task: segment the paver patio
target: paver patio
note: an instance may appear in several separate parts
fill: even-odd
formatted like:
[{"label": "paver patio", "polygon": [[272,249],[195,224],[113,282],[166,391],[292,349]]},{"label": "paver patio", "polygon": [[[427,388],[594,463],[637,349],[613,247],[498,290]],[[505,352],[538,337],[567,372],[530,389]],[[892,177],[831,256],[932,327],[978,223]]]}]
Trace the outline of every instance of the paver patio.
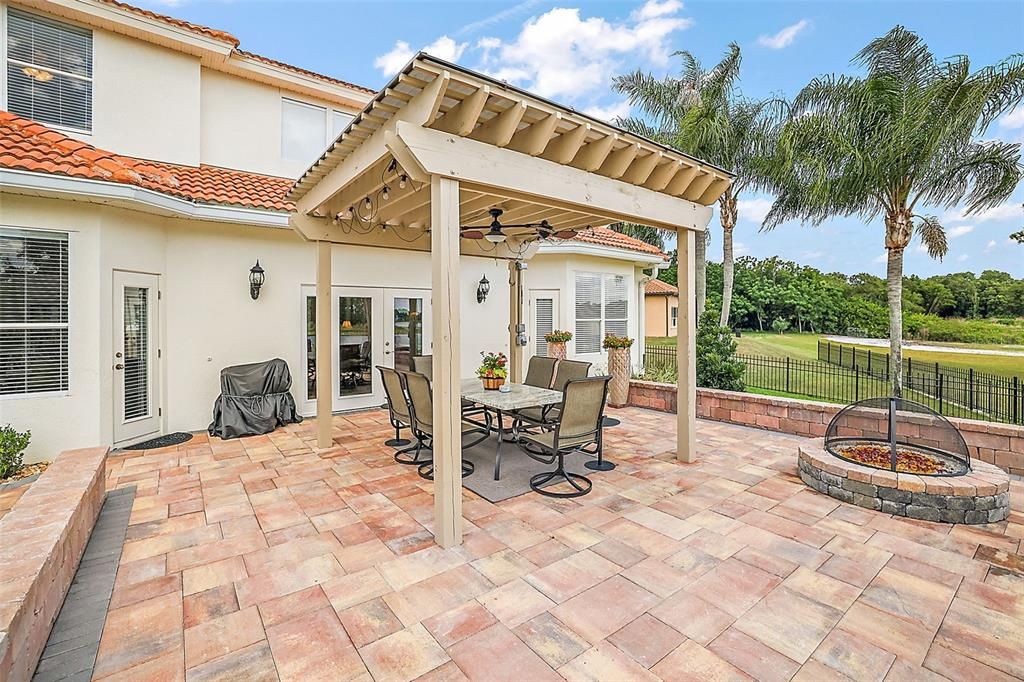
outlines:
[{"label": "paver patio", "polygon": [[699,462],[686,465],[674,460],[675,416],[630,408],[614,412],[624,423],[607,431],[607,456],[620,466],[595,476],[592,494],[568,502],[530,494],[495,505],[464,492],[465,544],[448,552],[432,544],[432,485],[392,459],[386,414],[379,411],[334,417],[335,449],[317,453],[312,421],[262,437],[210,442],[202,435],[177,448],[110,456],[108,488],[135,485],[137,492],[95,669],[95,679],[395,680],[706,679],[906,680],[1024,678],[1024,483],[1012,482],[1009,521],[976,528],[899,519],[838,502],[807,489],[796,476],[797,437],[712,422],[698,422]]}]

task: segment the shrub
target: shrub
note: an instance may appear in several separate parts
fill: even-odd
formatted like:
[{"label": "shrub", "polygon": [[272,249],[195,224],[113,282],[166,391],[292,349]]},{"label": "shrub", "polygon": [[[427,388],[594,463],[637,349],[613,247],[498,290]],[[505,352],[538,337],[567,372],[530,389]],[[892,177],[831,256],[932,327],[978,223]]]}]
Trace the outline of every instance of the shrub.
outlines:
[{"label": "shrub", "polygon": [[696,338],[696,369],[698,386],[722,390],[741,391],[745,388],[743,377],[745,369],[744,363],[736,358],[737,344],[729,328],[719,326],[717,316],[711,311],[706,311],[700,320]]},{"label": "shrub", "polygon": [[23,465],[23,453],[29,443],[31,435],[31,431],[19,432],[9,425],[0,429],[0,479],[13,477],[20,471]]},{"label": "shrub", "polygon": [[782,334],[789,329],[790,325],[789,321],[783,318],[779,317],[774,320],[771,325],[772,329],[780,334]]}]

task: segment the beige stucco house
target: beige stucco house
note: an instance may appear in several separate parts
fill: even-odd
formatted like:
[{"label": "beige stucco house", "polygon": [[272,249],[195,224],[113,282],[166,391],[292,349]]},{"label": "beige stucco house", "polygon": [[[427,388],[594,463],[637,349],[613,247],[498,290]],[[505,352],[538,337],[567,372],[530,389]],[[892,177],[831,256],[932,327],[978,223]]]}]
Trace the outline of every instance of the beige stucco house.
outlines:
[{"label": "beige stucco house", "polygon": [[[316,249],[288,227],[290,186],[374,95],[368,89],[244,51],[230,34],[106,0],[0,0],[0,53],[5,60],[0,95],[0,422],[34,432],[28,460],[46,458],[63,449],[98,444],[123,445],[166,432],[203,429],[209,422],[221,368],[280,356],[289,363],[300,412],[314,414]],[[612,332],[644,337],[644,286],[666,257],[655,248],[598,226],[571,240],[546,242],[524,254],[521,319],[527,321],[526,354],[543,353],[543,333],[554,326],[575,331],[570,353],[602,364],[601,337]],[[354,347],[370,364],[401,365],[413,354],[431,353],[430,253],[337,244],[331,248],[333,367]],[[507,264],[492,257],[462,255],[460,302],[465,320],[461,353],[463,375],[472,373],[481,350],[509,351]],[[378,377],[333,372],[333,409],[346,410],[380,405],[384,398]],[[258,260],[266,275],[257,299],[250,296],[249,273]],[[478,302],[477,285],[484,278],[496,285]],[[634,364],[643,356],[642,341],[634,347]]]},{"label": "beige stucco house", "polygon": [[645,335],[649,337],[673,337],[677,335],[679,304],[679,295],[677,287],[657,279],[651,279],[645,283]]}]

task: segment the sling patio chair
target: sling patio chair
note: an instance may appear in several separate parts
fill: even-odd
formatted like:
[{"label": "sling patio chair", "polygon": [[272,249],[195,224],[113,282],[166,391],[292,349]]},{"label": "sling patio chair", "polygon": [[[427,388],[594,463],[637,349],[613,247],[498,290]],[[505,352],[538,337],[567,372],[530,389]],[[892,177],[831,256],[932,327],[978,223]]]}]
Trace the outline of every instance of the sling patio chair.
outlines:
[{"label": "sling patio chair", "polygon": [[[525,408],[516,412],[514,416],[513,433],[517,435],[524,430],[529,430],[549,424],[557,420],[558,416],[559,405],[555,404],[550,406]],[[554,373],[549,385],[552,390],[563,391],[566,384],[570,381],[588,377],[592,363],[572,360],[559,360],[554,368]],[[533,360],[531,359],[531,369]]]},{"label": "sling patio chair", "polygon": [[[381,376],[389,413],[389,420],[395,431],[395,438],[384,442],[386,446],[398,448],[404,446],[410,445],[410,441],[401,437],[401,429],[411,428],[411,418],[402,375],[397,371],[391,368],[383,366],[376,366]],[[397,451],[394,457],[395,461],[404,464],[420,464],[417,460],[408,456],[415,449],[414,445]]]},{"label": "sling patio chair", "polygon": [[[418,462],[421,449],[432,450],[433,440],[433,406],[432,389],[430,381],[425,375],[414,372],[408,372],[404,374],[406,390],[408,391],[412,432],[417,441],[414,459]],[[489,437],[491,429],[491,418],[488,412],[484,412],[486,423],[482,424],[464,419],[462,421],[461,442],[462,450],[468,449],[484,441]],[[422,477],[433,481],[434,463],[432,455],[430,460],[418,464],[418,473]],[[463,459],[461,465],[463,478],[474,472],[474,464]]]},{"label": "sling patio chair", "polygon": [[[581,496],[590,492],[593,483],[586,476],[567,471],[564,465],[564,455],[576,452],[601,455],[603,446],[602,429],[602,420],[607,396],[609,375],[569,380],[563,388],[563,395],[558,421],[541,427],[541,432],[524,434],[520,437],[519,444],[526,454],[536,460],[547,463],[557,462],[557,467],[552,471],[536,474],[530,478],[530,487],[536,492],[549,497],[568,498]],[[567,482],[574,490],[564,491],[548,490],[545,486]]]}]

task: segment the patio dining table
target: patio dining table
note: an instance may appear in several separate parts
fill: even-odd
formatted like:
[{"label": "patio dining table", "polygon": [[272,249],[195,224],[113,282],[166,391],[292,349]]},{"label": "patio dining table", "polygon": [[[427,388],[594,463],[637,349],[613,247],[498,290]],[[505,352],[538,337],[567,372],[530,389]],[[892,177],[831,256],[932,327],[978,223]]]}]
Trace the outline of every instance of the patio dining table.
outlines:
[{"label": "patio dining table", "polygon": [[[506,383],[510,390],[506,392],[484,389],[479,379],[464,379],[461,385],[461,395],[462,399],[482,406],[495,412],[497,417],[496,421],[497,443],[495,459],[494,480],[499,480],[502,446],[507,432],[503,426],[503,417],[505,413],[532,407],[544,407],[557,404],[562,401],[562,392],[554,390],[522,384]],[[514,438],[507,442],[516,442]]]}]

